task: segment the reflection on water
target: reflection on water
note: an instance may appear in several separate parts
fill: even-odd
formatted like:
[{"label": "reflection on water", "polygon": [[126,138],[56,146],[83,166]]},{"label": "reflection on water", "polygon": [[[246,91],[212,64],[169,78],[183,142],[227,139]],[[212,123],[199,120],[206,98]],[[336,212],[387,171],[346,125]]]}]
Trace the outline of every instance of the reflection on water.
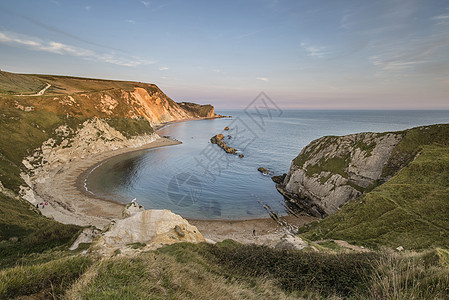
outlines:
[{"label": "reflection on water", "polygon": [[[302,148],[315,139],[325,135],[341,135],[365,131],[388,131],[399,130],[425,124],[444,123],[449,122],[449,111],[434,112],[428,111],[396,111],[392,112],[372,111],[287,111],[281,117],[266,121],[264,128],[256,127],[243,113],[234,111],[232,120],[224,119],[193,121],[173,124],[160,130],[158,134],[170,136],[183,142],[183,144],[128,153],[109,159],[90,173],[86,185],[89,190],[99,196],[129,203],[134,197],[148,209],[169,209],[187,218],[208,219],[234,219],[268,217],[263,205],[267,204],[276,212],[280,214],[285,213],[283,198],[277,191],[270,177],[261,174],[256,168],[263,166],[278,175],[288,171],[292,159],[296,157]],[[237,118],[250,128],[251,136],[239,137],[234,133],[225,133],[233,136],[227,141],[230,146],[243,151],[244,158],[224,153],[218,146],[210,144],[209,139],[231,124],[238,124]],[[250,140],[249,144],[241,144]]]}]

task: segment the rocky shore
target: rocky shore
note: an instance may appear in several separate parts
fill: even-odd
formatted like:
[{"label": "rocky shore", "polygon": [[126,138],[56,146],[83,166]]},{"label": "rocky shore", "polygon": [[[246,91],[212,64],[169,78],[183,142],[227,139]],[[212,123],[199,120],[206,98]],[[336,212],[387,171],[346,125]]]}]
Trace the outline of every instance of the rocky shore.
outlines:
[{"label": "rocky shore", "polygon": [[[122,219],[125,205],[110,199],[97,198],[85,189],[85,178],[92,169],[111,157],[132,151],[179,144],[180,142],[160,137],[156,134],[131,138],[126,138],[99,118],[87,122],[78,132],[68,134],[61,128],[61,135],[67,139],[67,143],[59,144],[48,141],[44,143],[40,152],[32,155],[24,160],[24,164],[29,168],[27,174],[22,174],[29,186],[22,189],[22,196],[33,204],[48,202],[47,206],[38,208],[44,215],[66,224],[74,224],[82,226],[94,226],[100,229],[108,228],[111,223]],[[199,232],[210,242],[216,242],[228,239],[233,239],[243,243],[256,243],[274,247],[291,228],[278,225],[273,219],[267,219],[232,221],[189,220],[190,223],[198,227]],[[304,216],[299,218],[293,217],[288,219],[288,224],[296,227],[312,221],[313,217]]]},{"label": "rocky shore", "polygon": [[368,190],[388,179],[388,175],[384,171],[388,163],[393,150],[403,137],[402,131],[395,133],[361,133],[338,137],[333,136],[323,137],[312,142],[302,150],[298,156],[293,160],[289,171],[284,178],[280,177],[272,178],[277,181],[277,189],[290,203],[297,207],[299,211],[304,211],[315,217],[324,217],[334,213],[343,205],[349,201],[358,197]]}]

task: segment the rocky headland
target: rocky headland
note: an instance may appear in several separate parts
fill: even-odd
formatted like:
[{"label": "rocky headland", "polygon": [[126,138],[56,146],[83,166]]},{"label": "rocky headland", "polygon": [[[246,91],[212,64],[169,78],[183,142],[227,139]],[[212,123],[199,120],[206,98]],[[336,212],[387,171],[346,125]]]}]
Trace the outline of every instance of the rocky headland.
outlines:
[{"label": "rocky headland", "polygon": [[423,145],[431,144],[444,139],[447,125],[434,125],[418,127],[397,132],[375,133],[361,133],[342,136],[326,136],[313,141],[301,151],[297,157],[293,159],[288,173],[281,176],[275,176],[271,179],[277,183],[276,188],[292,206],[313,216],[322,218],[335,213],[345,204],[369,192],[378,186],[386,182],[415,159],[419,155]]},{"label": "rocky headland", "polygon": [[[154,85],[134,82],[124,82],[82,78],[40,75],[24,75],[2,72],[1,77],[9,84],[13,81],[34,82],[38,91],[42,86],[47,89],[40,95],[22,93],[19,87],[10,85],[11,93],[2,94],[0,106],[4,121],[0,125],[0,134],[11,136],[11,141],[0,145],[2,152],[0,159],[0,191],[5,195],[28,201],[36,212],[61,223],[82,226],[93,226],[102,230],[108,228],[110,223],[132,218],[128,215],[123,215],[124,204],[96,197],[85,190],[85,179],[89,172],[110,157],[131,151],[178,144],[179,142],[158,136],[154,129],[167,124],[188,120],[205,119],[226,116],[216,115],[212,105],[200,105],[188,102],[175,103]],[[206,238],[219,241],[232,237],[243,242],[251,242],[275,246],[287,231],[268,219],[226,222],[195,221]],[[217,135],[212,140],[223,145],[226,152],[237,154],[237,150],[224,144],[222,135]],[[292,221],[298,225],[310,219]],[[257,235],[253,235],[253,230],[257,230]]]},{"label": "rocky headland", "polygon": [[[285,196],[288,201],[314,216],[323,217],[335,213],[339,208],[350,200],[358,197],[375,186],[389,179],[393,174],[385,171],[392,166],[391,154],[403,137],[404,132],[393,132],[391,133],[361,133],[338,137],[334,136],[323,137],[313,141],[301,151],[299,155],[293,160],[289,171],[281,183],[277,185],[278,191]],[[280,178],[276,178],[279,183]]]},{"label": "rocky headland", "polygon": [[[7,143],[5,138],[0,145],[1,154],[0,159],[0,180],[2,189],[28,201],[40,210],[43,214],[60,222],[81,225],[93,225],[102,228],[123,209],[122,204],[110,202],[106,205],[103,201],[82,193],[75,184],[84,188],[78,178],[82,173],[112,156],[135,150],[175,144],[179,142],[159,137],[153,128],[166,123],[218,117],[212,105],[202,105],[186,102],[177,103],[164,94],[156,85],[137,82],[117,81],[72,77],[41,75],[26,75],[1,72],[0,77],[2,86],[7,86],[9,91],[0,93],[1,97],[0,106],[2,117],[0,132],[4,137],[11,136]],[[44,86],[43,93],[35,94],[23,89],[23,85],[29,86],[30,81],[38,91]],[[45,207],[37,204],[48,203]]]}]

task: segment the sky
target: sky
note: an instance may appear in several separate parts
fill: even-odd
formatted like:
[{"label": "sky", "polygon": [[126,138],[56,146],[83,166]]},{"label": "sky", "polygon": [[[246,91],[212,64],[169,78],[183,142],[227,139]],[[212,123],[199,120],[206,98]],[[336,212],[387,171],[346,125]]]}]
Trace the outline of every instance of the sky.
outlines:
[{"label": "sky", "polygon": [[156,84],[173,100],[212,104],[217,108],[244,108],[263,90],[281,109],[449,109],[449,0],[295,0],[238,0],[216,1],[160,0],[78,0],[74,1],[62,0],[7,0],[0,2],[0,69],[11,72],[66,75],[147,82]]}]

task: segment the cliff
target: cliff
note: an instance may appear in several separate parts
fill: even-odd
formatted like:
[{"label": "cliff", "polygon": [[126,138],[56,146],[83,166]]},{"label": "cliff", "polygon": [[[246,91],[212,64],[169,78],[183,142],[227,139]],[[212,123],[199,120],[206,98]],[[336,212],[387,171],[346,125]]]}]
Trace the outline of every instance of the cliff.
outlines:
[{"label": "cliff", "polygon": [[430,247],[448,247],[449,223],[447,216],[449,209],[449,180],[449,123],[414,128],[398,132],[382,133],[362,133],[339,137],[324,137],[310,143],[292,162],[291,167],[283,183],[277,186],[279,191],[284,194],[289,202],[301,210],[317,216],[326,217],[322,220],[300,228],[300,232],[305,237],[312,240],[335,239],[350,241],[368,247],[388,246],[394,248],[401,246],[405,249],[424,249]]},{"label": "cliff", "polygon": [[[210,118],[215,116],[213,105],[200,105],[186,102],[176,103],[160,90],[156,85],[138,82],[118,81],[47,75],[28,75],[14,74],[0,71],[0,95],[2,99],[0,107],[20,109],[25,111],[44,110],[68,117],[129,118],[133,119],[144,118],[153,125],[172,121],[195,118]],[[36,93],[30,94],[30,85]],[[41,90],[45,90],[43,95],[38,95]],[[44,89],[49,85],[48,89]]]},{"label": "cliff", "polygon": [[177,103],[164,94],[156,85],[138,82],[118,81],[63,76],[14,74],[0,71],[0,134],[4,137],[0,141],[0,181],[5,188],[18,192],[26,180],[29,186],[28,176],[38,175],[37,170],[45,170],[58,164],[63,164],[69,160],[78,159],[90,154],[125,147],[139,146],[157,138],[152,126],[167,122],[201,118],[210,118],[215,116],[214,107],[210,105],[201,105],[190,103]]},{"label": "cliff", "polygon": [[[350,241],[357,244],[372,248],[376,248],[381,245],[397,249],[424,249],[434,247],[449,247],[449,220],[447,216],[449,208],[449,124],[434,125],[418,127],[391,134],[399,136],[400,140],[392,150],[382,170],[380,163],[374,170],[380,175],[380,180],[364,190],[362,195],[352,201],[349,201],[334,213],[320,221],[312,223],[299,229],[302,236],[312,240],[334,239]],[[294,183],[294,176],[290,176],[285,183]],[[304,189],[304,185],[299,188]]]},{"label": "cliff", "polygon": [[289,171],[282,184],[277,185],[277,189],[293,204],[313,215],[323,217],[334,213],[343,205],[349,201],[358,197],[385,182],[410,163],[420,152],[422,146],[434,143],[444,139],[447,130],[447,125],[424,126],[398,132],[378,133],[361,133],[338,137],[334,136],[323,137],[313,141],[301,151],[299,155],[293,160]]},{"label": "cliff", "polygon": [[317,139],[304,148],[292,162],[290,169],[283,183],[278,186],[278,190],[294,203],[315,216],[325,216],[335,212],[348,201],[359,196],[367,189],[389,178],[383,172],[393,150],[402,138],[403,133],[360,133],[340,137],[330,136]]}]

